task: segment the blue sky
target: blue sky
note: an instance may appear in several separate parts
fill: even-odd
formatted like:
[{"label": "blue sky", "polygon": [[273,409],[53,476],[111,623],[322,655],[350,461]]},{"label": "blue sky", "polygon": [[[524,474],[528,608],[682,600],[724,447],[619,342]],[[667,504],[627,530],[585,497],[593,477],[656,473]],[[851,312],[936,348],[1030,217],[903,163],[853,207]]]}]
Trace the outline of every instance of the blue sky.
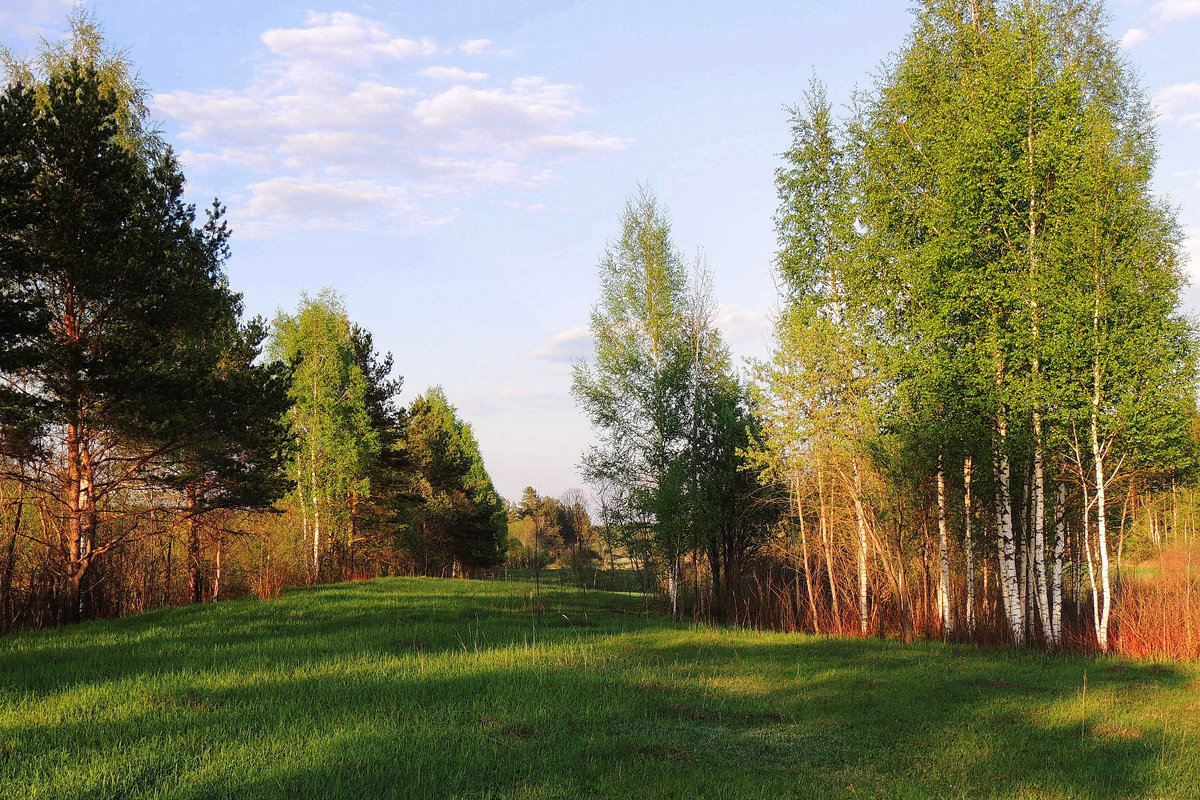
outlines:
[{"label": "blue sky", "polygon": [[[300,292],[332,286],[344,295],[352,316],[394,353],[407,401],[428,385],[440,383],[474,427],[499,492],[514,498],[527,483],[553,495],[581,483],[576,466],[590,431],[569,396],[569,362],[587,351],[586,318],[596,294],[595,264],[616,227],[624,198],[645,183],[670,207],[677,244],[689,255],[701,248],[714,272],[725,335],[738,356],[765,356],[775,294],[770,272],[776,155],[788,145],[785,105],[796,102],[814,71],[841,104],[903,40],[911,18],[904,2],[570,2],[551,0],[375,3],[274,0],[88,0],[112,45],[126,47],[152,97],[154,114],[183,159],[192,197],[203,206],[216,194],[227,204],[235,233],[229,275],[252,314],[293,308]],[[1200,0],[1112,0],[1110,34],[1120,41],[1159,109],[1161,157],[1156,186],[1177,205],[1196,273],[1200,273]],[[0,0],[0,40],[17,52],[28,51],[42,34],[56,39],[71,3],[66,0]],[[1200,311],[1200,291],[1187,289],[1188,312]]]}]

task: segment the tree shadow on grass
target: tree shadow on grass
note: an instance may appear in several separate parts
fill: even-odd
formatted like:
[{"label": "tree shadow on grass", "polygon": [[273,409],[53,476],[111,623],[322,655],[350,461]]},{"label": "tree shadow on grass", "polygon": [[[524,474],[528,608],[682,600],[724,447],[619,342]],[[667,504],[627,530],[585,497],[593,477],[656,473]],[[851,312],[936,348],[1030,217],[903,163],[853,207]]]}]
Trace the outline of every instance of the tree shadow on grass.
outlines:
[{"label": "tree shadow on grass", "polygon": [[[617,632],[661,625],[663,621],[632,615],[608,615],[603,626],[584,626],[568,595],[558,599],[571,614],[547,610],[536,622],[532,613],[523,614],[524,587],[498,583],[442,581],[427,579],[386,579],[374,581],[292,589],[284,599],[262,603],[252,596],[214,604],[177,607],[128,617],[0,638],[0,692],[9,696],[36,697],[100,681],[135,680],[200,669],[266,669],[308,663],[315,658],[380,657],[492,648],[537,640],[584,640]],[[631,602],[619,597],[610,599],[624,610]]]},{"label": "tree shadow on grass", "polygon": [[[16,780],[56,797],[354,798],[367,797],[982,797],[1170,797],[1163,788],[1163,740],[1135,729],[1106,731],[1101,716],[1074,713],[1085,669],[1093,696],[1128,694],[1147,702],[1154,691],[1179,689],[1190,676],[1170,666],[1100,662],[958,647],[679,629],[663,625],[628,631],[551,630],[540,647],[472,650],[444,634],[428,657],[341,659],[317,655],[289,670],[215,681],[201,672],[179,672],[170,683],[108,715],[9,725],[0,746]],[[439,608],[445,597],[436,591],[410,605],[414,614],[433,614],[404,628],[340,640],[314,615],[267,647],[308,646],[331,635],[333,656],[371,655],[373,642],[455,624],[462,607]],[[493,632],[521,630],[527,622],[510,611],[487,621]],[[359,600],[345,607],[366,614],[358,626],[386,625]],[[70,742],[69,764],[54,755]]]}]

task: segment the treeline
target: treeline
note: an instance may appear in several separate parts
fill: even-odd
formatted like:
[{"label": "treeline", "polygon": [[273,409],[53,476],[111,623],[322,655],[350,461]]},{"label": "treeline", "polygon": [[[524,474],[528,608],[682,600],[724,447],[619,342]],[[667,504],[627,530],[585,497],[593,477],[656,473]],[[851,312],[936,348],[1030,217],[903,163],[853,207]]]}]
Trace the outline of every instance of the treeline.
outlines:
[{"label": "treeline", "polygon": [[[1156,158],[1151,110],[1134,75],[1107,34],[1099,3],[929,1],[919,5],[908,40],[840,118],[815,80],[791,115],[792,143],[776,173],[779,301],[772,358],[754,366],[749,387],[739,386],[711,322],[713,302],[702,268],[685,269],[657,201],[643,192],[627,206],[621,232],[600,263],[601,297],[591,318],[596,356],[576,372],[576,394],[601,438],[585,464],[615,524],[648,557],[675,609],[685,575],[694,612],[818,632],[934,637],[1187,655],[1200,655],[1191,528],[1177,523],[1155,527],[1157,568],[1129,569],[1131,549],[1165,490],[1192,485],[1196,479],[1195,333],[1180,311],[1181,237],[1172,209],[1148,188]],[[1171,618],[1171,636],[1151,627]],[[1161,591],[1171,569],[1176,589]]]},{"label": "treeline", "polygon": [[230,288],[224,270],[230,235],[217,201],[201,217],[183,198],[184,178],[175,156],[150,123],[143,91],[122,56],[108,52],[93,21],[76,13],[68,41],[46,46],[31,65],[3,52],[7,79],[0,106],[0,629],[46,625],[253,590],[269,597],[288,584],[401,572],[464,575],[502,562],[507,544],[505,505],[493,489],[471,430],[437,387],[400,408],[391,356],[377,353],[370,333],[351,322],[338,296],[327,290],[271,322],[243,318],[241,296]]}]

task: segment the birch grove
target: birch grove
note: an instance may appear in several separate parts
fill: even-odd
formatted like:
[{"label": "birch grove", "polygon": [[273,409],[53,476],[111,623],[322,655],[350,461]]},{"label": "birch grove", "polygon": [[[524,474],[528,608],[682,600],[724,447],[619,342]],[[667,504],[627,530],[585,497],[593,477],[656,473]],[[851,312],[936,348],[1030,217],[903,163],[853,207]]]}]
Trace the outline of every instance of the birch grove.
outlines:
[{"label": "birch grove", "polygon": [[[1162,480],[1187,466],[1171,458],[1186,449],[1188,404],[1194,380],[1192,337],[1177,307],[1182,282],[1178,231],[1171,212],[1148,189],[1155,156],[1150,112],[1140,88],[1104,29],[1103,7],[1095,3],[925,2],[904,47],[839,121],[816,83],[792,119],[793,142],[779,171],[777,272],[781,289],[775,356],[756,372],[769,451],[787,454],[793,472],[814,474],[816,503],[791,480],[793,518],[811,514],[828,542],[824,441],[832,441],[851,472],[842,538],[857,560],[856,600],[863,635],[872,604],[899,621],[911,604],[905,580],[873,581],[916,559],[921,566],[925,632],[949,638],[1002,635],[1014,645],[1064,646],[1064,583],[1087,590],[1071,612],[1085,611],[1091,623],[1070,642],[1111,649],[1114,601],[1111,501],[1140,481]],[[826,605],[837,621],[836,557],[826,557]],[[897,531],[894,540],[878,536],[887,523]]]}]

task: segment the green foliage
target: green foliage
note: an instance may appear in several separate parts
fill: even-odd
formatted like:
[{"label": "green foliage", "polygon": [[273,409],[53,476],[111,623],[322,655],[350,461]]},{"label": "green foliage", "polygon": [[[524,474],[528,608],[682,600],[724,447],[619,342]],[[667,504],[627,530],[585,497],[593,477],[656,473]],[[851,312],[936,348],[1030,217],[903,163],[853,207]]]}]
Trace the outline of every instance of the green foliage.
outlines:
[{"label": "green foliage", "polygon": [[[290,376],[283,362],[257,363],[267,334],[264,322],[259,317],[225,334],[222,356],[212,373],[191,376],[191,397],[178,413],[202,423],[174,459],[165,481],[181,491],[190,492],[198,507],[189,510],[270,508],[294,486],[285,474],[294,439],[285,417],[292,404],[288,394]],[[223,339],[215,334],[211,341],[216,347]]]},{"label": "green foliage", "polygon": [[380,436],[368,407],[368,382],[360,365],[351,327],[343,302],[332,290],[324,289],[314,298],[302,295],[296,315],[279,314],[274,322],[269,354],[292,366],[289,394],[292,404],[288,417],[297,439],[297,449],[292,465],[293,477],[312,506],[323,507],[334,502],[339,509],[350,494],[367,495],[370,490],[370,467],[381,448]]},{"label": "green foliage", "polygon": [[235,318],[241,300],[229,291],[221,268],[227,234],[216,206],[203,227],[195,227],[195,210],[182,202],[183,178],[169,153],[145,163],[116,141],[115,102],[89,68],[77,65],[48,82],[45,111],[39,109],[29,88],[11,84],[0,100],[0,161],[6,193],[3,246],[6,298],[19,313],[23,334],[15,342],[20,391],[41,397],[29,410],[47,424],[104,425],[136,437],[161,438],[187,423],[173,416],[172,393],[188,391],[189,378],[210,370],[220,354],[197,344],[215,329]]},{"label": "green foliage", "polygon": [[687,269],[671,238],[669,220],[654,195],[645,190],[628,200],[621,221],[621,235],[607,247],[599,265],[601,296],[591,312],[591,332],[596,347],[594,361],[575,365],[572,392],[602,439],[584,457],[584,475],[591,482],[616,482],[627,489],[626,523],[652,526],[667,553],[678,553],[681,483],[685,476],[684,457],[690,357],[686,341]]},{"label": "green foliage", "polygon": [[[1055,424],[1061,452],[1071,424],[1086,418],[1097,346],[1113,411],[1132,402],[1141,412],[1107,415],[1104,424],[1114,432],[1132,423],[1118,421],[1178,407],[1178,399],[1153,403],[1144,393],[1157,385],[1174,399],[1191,392],[1190,336],[1178,314],[1178,235],[1172,215],[1150,195],[1149,179],[1155,157],[1151,116],[1143,95],[1107,33],[1101,4],[1001,3],[977,5],[928,1],[920,7],[912,36],[863,101],[854,129],[865,230],[884,292],[874,300],[886,318],[900,380],[899,400],[944,451],[976,438],[980,414],[994,426],[1009,415],[1044,414]],[[1099,297],[1100,339],[1088,336]]]},{"label": "green foliage", "polygon": [[414,400],[408,411],[405,451],[413,470],[414,493],[422,502],[414,512],[417,541],[413,547],[423,559],[428,573],[431,559],[436,566],[452,566],[467,573],[501,564],[507,549],[507,515],[504,503],[492,485],[470,425],[460,420],[440,387],[433,387]]},{"label": "green foliage", "polygon": [[75,63],[94,71],[102,92],[115,100],[116,143],[141,157],[149,157],[166,146],[151,120],[147,92],[137,75],[124,50],[112,50],[106,46],[101,26],[92,14],[77,5],[68,16],[68,35],[63,41],[53,42],[42,39],[39,51],[29,59],[24,59],[0,44],[0,63],[9,82],[19,83],[32,88],[39,107],[45,109],[49,104],[49,87],[52,81],[71,71]]},{"label": "green foliage", "polygon": [[584,473],[589,482],[602,487],[606,535],[622,530],[625,549],[637,559],[664,563],[673,600],[678,596],[681,557],[689,548],[694,556],[707,555],[714,575],[720,576],[723,561],[734,559],[733,570],[764,533],[760,518],[746,512],[754,482],[745,478],[740,452],[747,446],[748,429],[754,427],[743,389],[733,375],[729,354],[714,324],[716,308],[710,277],[702,261],[690,272],[671,239],[669,219],[653,195],[644,189],[626,203],[619,237],[609,244],[599,266],[601,295],[591,314],[591,330],[596,348],[593,360],[575,364],[572,392],[590,419],[601,441],[584,455]]}]

